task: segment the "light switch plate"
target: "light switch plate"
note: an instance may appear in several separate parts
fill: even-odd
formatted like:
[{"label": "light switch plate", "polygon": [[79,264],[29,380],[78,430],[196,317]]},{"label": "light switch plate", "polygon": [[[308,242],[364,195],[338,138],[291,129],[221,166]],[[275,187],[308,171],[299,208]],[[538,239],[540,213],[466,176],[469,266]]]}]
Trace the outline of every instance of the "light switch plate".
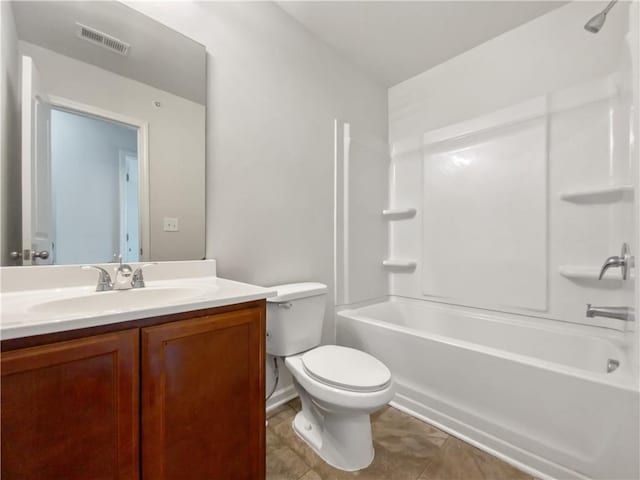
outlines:
[{"label": "light switch plate", "polygon": [[164,231],[167,232],[175,232],[179,231],[178,222],[178,218],[174,218],[166,217],[164,219]]}]

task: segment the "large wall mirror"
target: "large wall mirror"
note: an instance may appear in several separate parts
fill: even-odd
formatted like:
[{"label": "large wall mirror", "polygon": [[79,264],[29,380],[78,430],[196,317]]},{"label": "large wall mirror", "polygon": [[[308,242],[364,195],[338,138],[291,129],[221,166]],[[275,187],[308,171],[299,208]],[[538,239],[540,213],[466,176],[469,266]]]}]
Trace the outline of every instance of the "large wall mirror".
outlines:
[{"label": "large wall mirror", "polygon": [[205,154],[206,52],[203,46],[119,2],[72,1],[68,2],[47,1],[43,2],[10,2],[15,28],[20,80],[21,143],[20,147],[21,177],[22,241],[10,253],[16,264],[78,264],[112,262],[120,256],[126,261],[202,259],[205,246]]}]

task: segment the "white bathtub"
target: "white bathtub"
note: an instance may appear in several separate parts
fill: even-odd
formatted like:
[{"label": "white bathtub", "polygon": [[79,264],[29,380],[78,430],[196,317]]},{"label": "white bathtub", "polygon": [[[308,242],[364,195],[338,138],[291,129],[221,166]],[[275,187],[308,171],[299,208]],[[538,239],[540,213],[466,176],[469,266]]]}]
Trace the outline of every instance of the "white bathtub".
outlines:
[{"label": "white bathtub", "polygon": [[[428,421],[536,475],[554,478],[638,479],[639,475],[639,394],[621,332],[602,330],[595,336],[592,328],[533,318],[528,318],[419,301],[392,298],[381,303],[337,312],[337,343],[367,351],[384,361],[392,371],[398,387],[393,405]],[[621,364],[614,372],[606,373],[610,358]]]}]

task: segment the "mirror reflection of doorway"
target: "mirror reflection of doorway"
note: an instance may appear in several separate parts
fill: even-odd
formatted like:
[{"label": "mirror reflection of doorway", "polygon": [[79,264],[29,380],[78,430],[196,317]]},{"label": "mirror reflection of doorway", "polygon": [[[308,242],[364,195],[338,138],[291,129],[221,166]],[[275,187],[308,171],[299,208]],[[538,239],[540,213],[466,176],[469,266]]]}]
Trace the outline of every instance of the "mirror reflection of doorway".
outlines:
[{"label": "mirror reflection of doorway", "polygon": [[119,156],[120,206],[120,251],[123,261],[130,262],[134,262],[139,261],[139,256],[140,248],[138,222],[139,217],[138,198],[138,158],[136,152],[120,150]]},{"label": "mirror reflection of doorway", "polygon": [[114,260],[114,255],[122,254],[124,260],[131,262],[140,260],[139,228],[137,128],[132,126],[79,112],[53,107],[51,114],[51,164],[55,263],[66,264],[109,262]]}]

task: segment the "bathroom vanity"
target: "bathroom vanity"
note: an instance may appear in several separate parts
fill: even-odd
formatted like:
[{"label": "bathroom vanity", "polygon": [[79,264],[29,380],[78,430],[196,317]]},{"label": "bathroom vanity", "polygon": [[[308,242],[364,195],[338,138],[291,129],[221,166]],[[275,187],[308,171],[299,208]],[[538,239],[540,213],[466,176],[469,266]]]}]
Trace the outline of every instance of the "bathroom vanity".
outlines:
[{"label": "bathroom vanity", "polygon": [[[72,286],[54,289],[3,291],[1,374],[2,479],[10,479],[190,479],[259,479],[265,476],[265,298],[271,295],[270,290],[208,276],[152,281],[144,289],[121,292],[94,292],[94,286]],[[25,269],[2,269],[4,285],[19,285]],[[112,302],[111,312],[102,308],[89,315],[91,302]],[[30,267],[37,269],[53,269],[79,276],[78,267]],[[38,313],[38,305],[44,305],[47,315]],[[85,278],[94,278],[94,272],[82,272]]]}]

